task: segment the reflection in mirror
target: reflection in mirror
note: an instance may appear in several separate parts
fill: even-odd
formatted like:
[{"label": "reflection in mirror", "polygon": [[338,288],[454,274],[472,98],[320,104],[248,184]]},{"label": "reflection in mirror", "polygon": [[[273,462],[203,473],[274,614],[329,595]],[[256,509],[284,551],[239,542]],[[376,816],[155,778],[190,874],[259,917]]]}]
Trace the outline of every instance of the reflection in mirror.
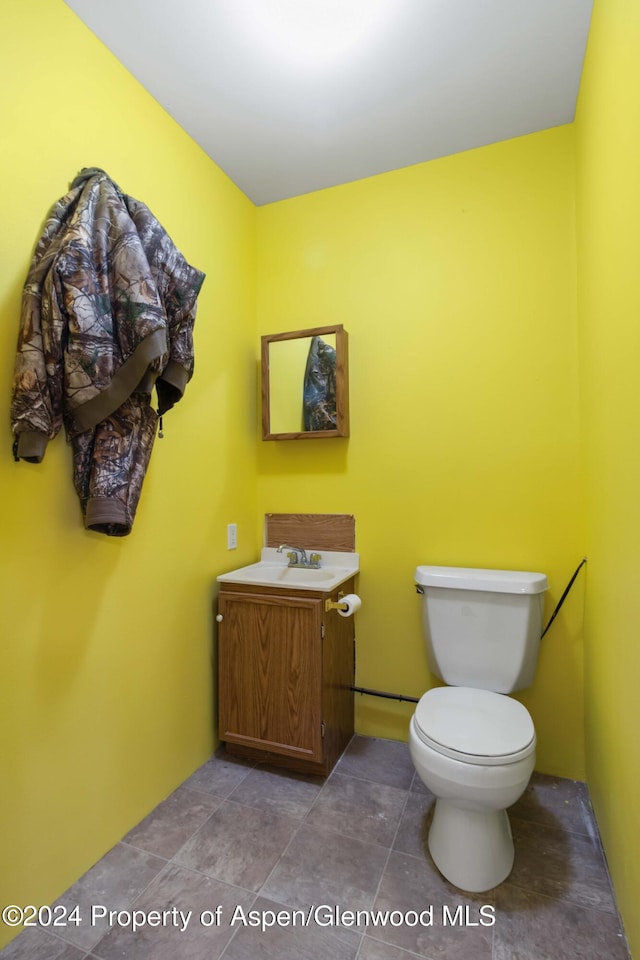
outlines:
[{"label": "reflection in mirror", "polygon": [[311,338],[306,364],[303,391],[303,427],[304,431],[327,430],[335,430],[337,422],[336,385],[336,346],[320,336]]},{"label": "reflection in mirror", "polygon": [[348,382],[347,335],[342,325],[290,332],[262,337],[262,407],[263,439],[288,439],[342,437],[348,436]]}]

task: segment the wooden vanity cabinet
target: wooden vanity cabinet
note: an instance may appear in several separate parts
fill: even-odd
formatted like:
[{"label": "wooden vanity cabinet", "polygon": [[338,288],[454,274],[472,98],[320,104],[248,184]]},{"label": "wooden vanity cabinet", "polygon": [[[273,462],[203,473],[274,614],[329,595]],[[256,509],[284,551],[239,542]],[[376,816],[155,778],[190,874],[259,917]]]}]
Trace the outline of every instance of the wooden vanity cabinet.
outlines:
[{"label": "wooden vanity cabinet", "polygon": [[353,734],[355,649],[354,618],[341,617],[336,610],[325,611],[325,601],[353,591],[352,579],[331,594],[223,583],[218,597],[218,676],[219,732],[229,753],[301,771],[328,775]]}]

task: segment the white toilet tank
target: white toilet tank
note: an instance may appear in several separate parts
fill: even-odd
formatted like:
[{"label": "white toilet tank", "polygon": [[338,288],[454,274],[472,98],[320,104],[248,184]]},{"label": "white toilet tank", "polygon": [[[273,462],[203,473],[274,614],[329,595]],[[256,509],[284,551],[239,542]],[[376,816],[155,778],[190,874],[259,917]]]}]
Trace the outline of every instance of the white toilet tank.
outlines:
[{"label": "white toilet tank", "polygon": [[422,600],[422,623],[430,671],[449,685],[473,687],[506,694],[530,686],[534,677],[542,628],[542,609],[548,579],[541,573],[432,566],[418,566],[414,577]]}]

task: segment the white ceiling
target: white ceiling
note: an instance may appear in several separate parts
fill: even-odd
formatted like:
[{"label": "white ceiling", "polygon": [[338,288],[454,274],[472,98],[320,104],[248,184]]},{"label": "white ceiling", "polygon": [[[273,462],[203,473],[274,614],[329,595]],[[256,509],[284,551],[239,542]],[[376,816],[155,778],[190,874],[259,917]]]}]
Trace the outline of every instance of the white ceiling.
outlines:
[{"label": "white ceiling", "polygon": [[593,0],[64,0],[109,49],[243,191],[259,205],[563,124],[573,120]]}]

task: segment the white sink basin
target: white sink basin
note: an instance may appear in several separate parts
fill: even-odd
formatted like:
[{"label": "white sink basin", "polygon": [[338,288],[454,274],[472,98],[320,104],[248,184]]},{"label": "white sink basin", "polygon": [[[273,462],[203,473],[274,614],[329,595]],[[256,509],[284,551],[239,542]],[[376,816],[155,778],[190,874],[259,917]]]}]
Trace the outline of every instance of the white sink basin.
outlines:
[{"label": "white sink basin", "polygon": [[[219,582],[278,587],[293,589],[309,589],[329,592],[356,574],[359,569],[359,554],[327,551],[321,552],[320,568],[289,567],[286,554],[279,554],[275,548],[263,548],[261,561],[216,577]],[[307,550],[308,555],[313,551]]]}]

